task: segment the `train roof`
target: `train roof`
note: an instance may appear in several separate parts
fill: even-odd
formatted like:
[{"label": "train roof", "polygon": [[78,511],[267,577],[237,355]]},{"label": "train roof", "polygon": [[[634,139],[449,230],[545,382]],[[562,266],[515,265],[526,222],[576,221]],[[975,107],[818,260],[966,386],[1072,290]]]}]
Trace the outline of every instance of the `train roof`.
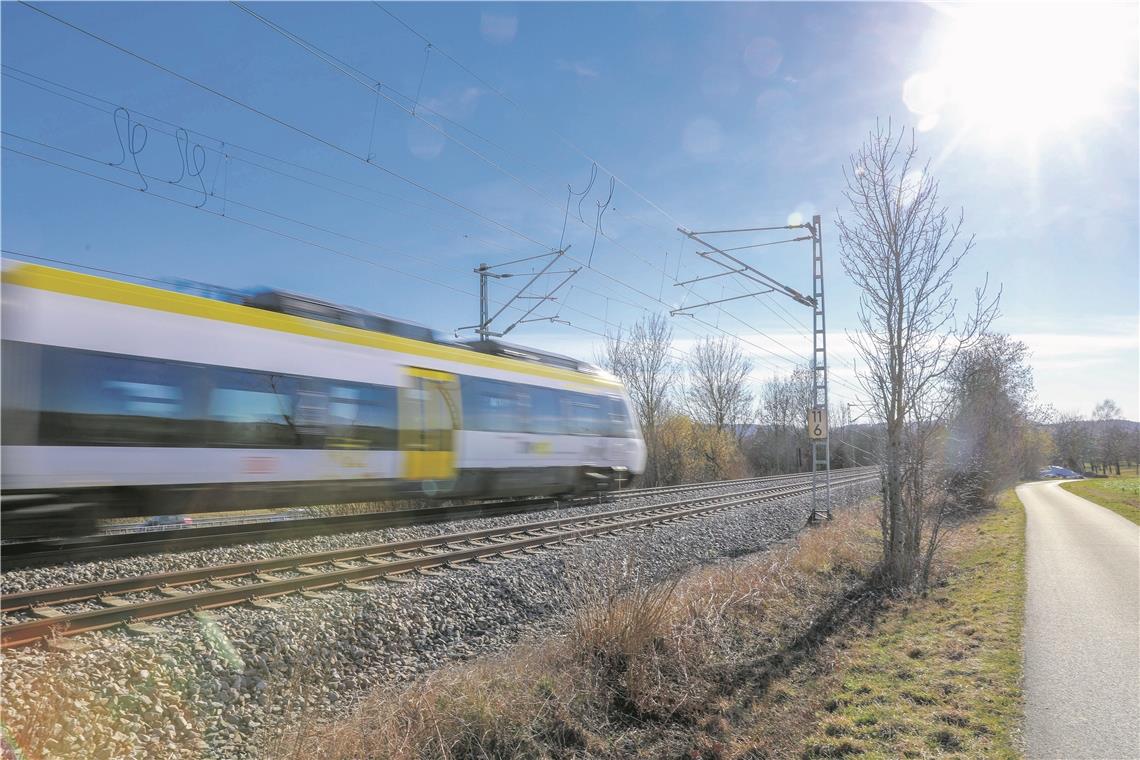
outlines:
[{"label": "train roof", "polygon": [[591,364],[563,355],[489,339],[477,339],[462,342],[463,345],[482,353],[544,364],[586,374],[601,375],[601,371]]},{"label": "train roof", "polygon": [[266,289],[249,294],[242,300],[243,305],[335,324],[429,342],[451,342],[441,339],[435,331],[425,326],[352,307],[342,306],[318,299],[284,291]]},{"label": "train roof", "polygon": [[[522,362],[531,366],[534,373],[578,382],[620,385],[618,380],[585,362],[550,352],[489,340],[458,342],[446,340],[430,328],[350,307],[345,307],[305,296],[274,290],[248,292],[228,291],[225,298],[194,295],[177,290],[133,283],[46,266],[4,261],[3,283],[146,308],[179,313],[227,322],[245,324],[466,363],[494,366],[500,361]],[[284,320],[286,316],[324,323],[326,327],[299,328],[297,323]],[[266,317],[253,317],[258,311]]]}]

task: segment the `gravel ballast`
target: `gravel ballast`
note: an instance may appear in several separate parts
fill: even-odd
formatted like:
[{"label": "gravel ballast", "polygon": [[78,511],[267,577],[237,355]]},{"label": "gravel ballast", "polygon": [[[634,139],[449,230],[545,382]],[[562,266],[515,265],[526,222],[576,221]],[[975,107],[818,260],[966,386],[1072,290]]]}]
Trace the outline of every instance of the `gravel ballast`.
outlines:
[{"label": "gravel ballast", "polygon": [[[715,495],[747,491],[750,487],[734,484],[678,493],[648,493],[641,495],[617,496],[613,499],[494,517],[475,518],[417,526],[360,531],[277,541],[240,544],[205,549],[73,563],[8,571],[3,574],[1,583],[5,594],[30,590],[211,566],[401,541],[459,532],[501,527],[557,517],[583,515],[630,507],[642,507]],[[750,488],[763,488],[765,484],[758,484]]]},{"label": "gravel ballast", "polygon": [[[501,649],[525,634],[553,629],[576,602],[622,578],[652,583],[699,564],[762,550],[801,530],[809,510],[808,497],[800,496],[635,531],[505,561],[410,578],[410,582],[370,582],[362,593],[340,590],[307,597],[296,595],[281,599],[277,610],[245,605],[155,622],[152,633],[136,636],[122,630],[81,636],[72,641],[83,651],[16,650],[4,655],[2,707],[10,737],[32,725],[47,732],[36,741],[45,757],[255,757],[258,743],[284,725],[343,714],[356,700],[377,686],[410,680],[450,662]],[[533,514],[266,544],[12,572],[4,576],[4,591],[316,551],[510,524],[537,518]],[[577,506],[558,514],[586,513],[695,497],[691,494],[636,497],[612,504]],[[878,485],[874,482],[833,488],[833,504],[839,509],[874,493]]]}]

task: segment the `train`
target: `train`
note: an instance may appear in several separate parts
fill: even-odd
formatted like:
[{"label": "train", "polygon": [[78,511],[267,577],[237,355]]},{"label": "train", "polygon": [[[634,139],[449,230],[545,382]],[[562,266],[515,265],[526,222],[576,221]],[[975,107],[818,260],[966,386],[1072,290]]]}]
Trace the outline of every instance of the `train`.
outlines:
[{"label": "train", "polygon": [[211,297],[12,260],[3,268],[0,296],[0,537],[87,534],[104,518],[420,498],[477,500],[521,496],[552,496],[625,487],[645,470],[646,448],[626,391],[616,377],[573,358],[490,339],[450,341],[428,327],[275,289],[235,297]]}]

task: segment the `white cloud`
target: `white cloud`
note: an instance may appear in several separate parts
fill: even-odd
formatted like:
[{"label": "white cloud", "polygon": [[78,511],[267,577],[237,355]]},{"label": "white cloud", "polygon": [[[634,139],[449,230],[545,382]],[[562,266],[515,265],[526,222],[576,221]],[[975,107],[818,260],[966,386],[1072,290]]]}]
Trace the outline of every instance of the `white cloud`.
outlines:
[{"label": "white cloud", "polygon": [[496,44],[506,44],[514,40],[518,29],[518,17],[513,15],[496,15],[482,12],[480,23],[480,32],[483,38],[489,42]]},{"label": "white cloud", "polygon": [[1089,334],[1045,332],[1015,334],[1010,336],[1025,343],[1033,354],[1033,364],[1038,365],[1057,359],[1105,357],[1140,349],[1140,338],[1133,332],[1112,332],[1107,331]]},{"label": "white cloud", "polygon": [[579,77],[586,78],[598,78],[601,72],[594,66],[582,61],[568,61],[563,59],[559,59],[556,64],[558,70],[574,73]]},{"label": "white cloud", "polygon": [[461,89],[448,91],[439,95],[426,98],[422,101],[424,106],[441,115],[452,119],[459,120],[469,117],[473,114],[484,91],[477,87],[466,87]]}]

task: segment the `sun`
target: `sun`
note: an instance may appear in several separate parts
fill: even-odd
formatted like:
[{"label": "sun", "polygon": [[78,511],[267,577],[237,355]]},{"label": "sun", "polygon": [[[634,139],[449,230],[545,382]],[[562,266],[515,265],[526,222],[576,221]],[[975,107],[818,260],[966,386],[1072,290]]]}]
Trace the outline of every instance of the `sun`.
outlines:
[{"label": "sun", "polygon": [[1136,12],[1131,4],[981,4],[936,6],[945,11],[942,28],[934,45],[934,65],[911,76],[903,85],[903,99],[909,109],[919,116],[919,129],[931,128],[944,116],[955,114],[971,132],[994,138],[1039,137],[1047,133],[1065,133],[1093,120],[1111,120],[1113,96],[1124,87],[1136,87],[1130,68],[1136,54]]}]

